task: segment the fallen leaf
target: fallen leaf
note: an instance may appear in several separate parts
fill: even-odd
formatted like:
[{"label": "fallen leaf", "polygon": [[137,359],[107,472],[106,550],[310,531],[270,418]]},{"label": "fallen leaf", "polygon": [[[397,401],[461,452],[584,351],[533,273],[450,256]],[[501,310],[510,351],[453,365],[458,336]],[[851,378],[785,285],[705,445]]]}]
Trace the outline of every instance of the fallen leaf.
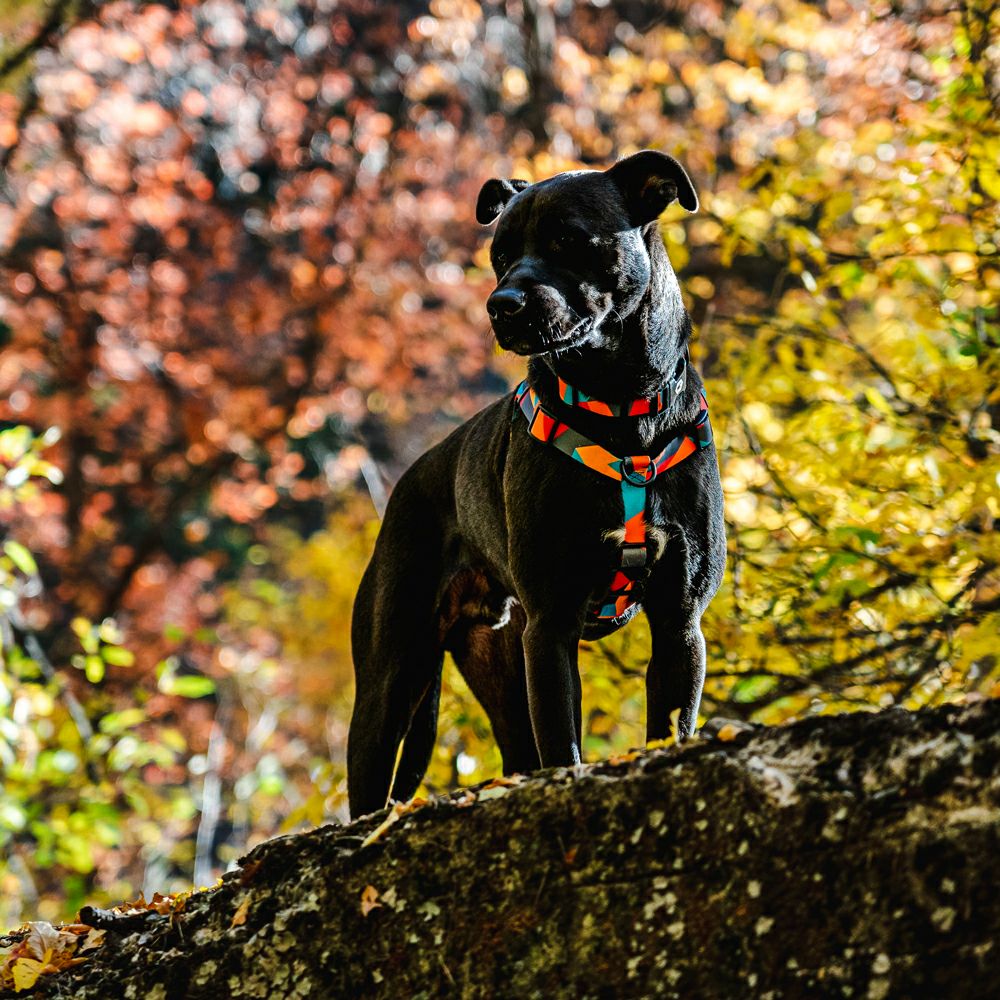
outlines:
[{"label": "fallen leaf", "polygon": [[732,724],[724,724],[719,730],[716,737],[719,741],[728,742],[732,741],[737,737],[741,731],[738,727]]},{"label": "fallen leaf", "polygon": [[105,929],[99,929],[86,927],[86,935],[83,941],[78,948],[78,954],[97,949],[102,946],[107,932]]},{"label": "fallen leaf", "polygon": [[[47,953],[58,950],[60,941],[60,933],[51,923],[44,921],[38,921],[30,924],[30,928],[28,936],[25,940],[24,944],[30,955],[39,960],[45,960]],[[75,936],[72,939],[75,946]]]},{"label": "fallen leaf", "polygon": [[29,989],[34,985],[46,966],[40,961],[25,957],[14,961],[12,972],[14,987],[16,991]]},{"label": "fallen leaf", "polygon": [[498,787],[508,788],[517,786],[524,782],[526,776],[518,774],[507,776],[500,776],[492,779],[482,786],[482,790]]},{"label": "fallen leaf", "polygon": [[374,886],[369,884],[363,890],[361,896],[361,911],[363,916],[367,917],[374,908],[380,908],[383,904],[377,900],[379,896],[378,890]]},{"label": "fallen leaf", "polygon": [[509,787],[491,784],[479,790],[477,797],[479,801],[486,801],[501,797],[509,792]]},{"label": "fallen leaf", "polygon": [[394,804],[385,820],[378,826],[362,841],[361,848],[367,847],[381,838],[389,828],[397,822],[403,816],[417,811],[428,804],[428,800],[421,798],[415,798],[407,802]]},{"label": "fallen leaf", "polygon": [[250,907],[250,897],[249,893],[239,906],[234,914],[230,926],[234,927],[245,925],[247,915]]},{"label": "fallen leaf", "polygon": [[32,988],[41,974],[57,972],[86,960],[74,957],[86,929],[83,925],[75,924],[59,928],[44,920],[25,924],[18,933],[24,934],[0,965],[0,988],[13,988],[17,991]]}]

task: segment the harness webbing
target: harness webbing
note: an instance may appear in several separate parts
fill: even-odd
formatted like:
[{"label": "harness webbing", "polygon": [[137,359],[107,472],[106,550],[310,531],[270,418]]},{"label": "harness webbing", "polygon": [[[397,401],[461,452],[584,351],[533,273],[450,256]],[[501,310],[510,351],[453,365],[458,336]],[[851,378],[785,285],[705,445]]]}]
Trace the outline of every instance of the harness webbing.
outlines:
[{"label": "harness webbing", "polygon": [[672,378],[657,393],[655,397],[638,399],[623,403],[606,402],[588,395],[557,377],[558,392],[561,400],[566,404],[580,408],[597,415],[613,417],[635,417],[647,415],[655,415],[670,406],[683,391],[686,383],[686,358],[682,357]]},{"label": "harness webbing", "polygon": [[[702,394],[698,417],[688,430],[673,439],[655,456],[617,456],[556,418],[542,406],[537,393],[525,379],[515,392],[515,402],[527,420],[529,435],[549,444],[595,471],[620,482],[624,511],[624,539],[620,549],[620,562],[606,594],[589,612],[593,619],[617,626],[626,622],[635,614],[648,559],[645,511],[646,497],[645,488],[661,474],[713,441],[706,397]],[[565,402],[582,397],[584,403],[571,403],[590,410],[586,403],[596,402],[568,386],[559,379],[559,395]],[[641,400],[621,405],[622,415],[639,415],[659,411],[654,409],[631,410],[638,404],[652,405],[653,401]],[[603,415],[617,415],[606,411]]]}]

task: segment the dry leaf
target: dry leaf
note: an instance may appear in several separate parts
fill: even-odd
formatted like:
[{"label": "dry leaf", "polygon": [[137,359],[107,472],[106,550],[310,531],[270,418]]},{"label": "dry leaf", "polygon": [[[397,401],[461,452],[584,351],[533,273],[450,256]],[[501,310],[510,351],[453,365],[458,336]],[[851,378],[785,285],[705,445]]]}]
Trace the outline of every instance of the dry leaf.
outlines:
[{"label": "dry leaf", "polygon": [[88,927],[85,928],[86,936],[77,950],[78,954],[97,949],[102,946],[107,932],[105,929],[99,929]]},{"label": "dry leaf", "polygon": [[729,742],[735,739],[742,730],[733,724],[726,724],[720,728],[716,736],[717,739],[724,742]]},{"label": "dry leaf", "polygon": [[520,774],[515,774],[508,776],[500,776],[492,779],[482,786],[482,790],[498,787],[509,788],[518,786],[525,781],[525,776]]},{"label": "dry leaf", "polygon": [[7,956],[0,967],[0,987],[13,988],[18,991],[32,988],[41,974],[58,972],[84,960],[74,957],[85,930],[80,924],[59,928],[44,920],[25,924],[23,930],[27,932]]},{"label": "dry leaf", "polygon": [[379,894],[377,889],[372,885],[368,884],[363,890],[361,896],[361,911],[363,916],[367,917],[374,908],[382,907],[382,903],[378,901]]},{"label": "dry leaf", "polygon": [[249,894],[247,896],[239,906],[234,914],[230,926],[233,927],[241,926],[245,924],[251,901]]},{"label": "dry leaf", "polygon": [[[52,952],[58,949],[60,940],[60,933],[52,924],[45,921],[40,921],[31,923],[28,936],[25,940],[24,945],[32,957],[39,960],[45,959],[47,953]],[[69,935],[75,948],[75,936]]]},{"label": "dry leaf", "polygon": [[396,823],[403,816],[415,812],[427,805],[428,800],[421,798],[414,798],[407,803],[395,803],[384,821],[377,827],[362,841],[361,848],[366,847],[380,839],[390,827]]}]

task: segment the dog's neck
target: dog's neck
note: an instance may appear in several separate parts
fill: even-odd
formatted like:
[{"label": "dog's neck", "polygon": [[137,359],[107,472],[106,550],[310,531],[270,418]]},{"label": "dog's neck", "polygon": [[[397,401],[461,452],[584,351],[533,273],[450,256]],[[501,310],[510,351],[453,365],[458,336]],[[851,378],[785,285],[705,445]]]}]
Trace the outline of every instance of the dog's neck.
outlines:
[{"label": "dog's neck", "polygon": [[673,376],[685,352],[691,329],[690,319],[683,305],[679,286],[669,263],[658,228],[653,223],[644,237],[651,264],[651,275],[647,288],[634,309],[624,317],[612,312],[601,324],[609,333],[605,343],[532,359],[528,373],[544,376],[549,372],[587,394],[603,400],[620,402],[653,397]]}]

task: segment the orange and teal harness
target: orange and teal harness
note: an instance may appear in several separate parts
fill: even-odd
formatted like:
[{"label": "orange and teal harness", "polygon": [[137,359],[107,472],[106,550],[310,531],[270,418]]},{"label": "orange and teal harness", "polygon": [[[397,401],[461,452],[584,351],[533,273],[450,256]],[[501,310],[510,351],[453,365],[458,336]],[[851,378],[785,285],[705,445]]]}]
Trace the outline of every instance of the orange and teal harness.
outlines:
[{"label": "orange and teal harness", "polygon": [[[589,609],[589,619],[615,627],[625,624],[637,611],[648,563],[646,509],[646,487],[662,474],[699,450],[708,447],[713,440],[706,396],[702,393],[698,417],[690,427],[667,443],[657,455],[617,456],[555,417],[542,405],[536,392],[525,379],[515,392],[515,403],[527,420],[529,435],[551,445],[596,472],[620,482],[624,509],[624,542],[620,549],[620,560],[606,595]],[[558,389],[561,400],[568,405],[607,417],[637,417],[659,413],[673,402],[685,387],[686,363],[679,374],[653,398],[619,403],[608,403],[585,394],[559,379]]]}]

